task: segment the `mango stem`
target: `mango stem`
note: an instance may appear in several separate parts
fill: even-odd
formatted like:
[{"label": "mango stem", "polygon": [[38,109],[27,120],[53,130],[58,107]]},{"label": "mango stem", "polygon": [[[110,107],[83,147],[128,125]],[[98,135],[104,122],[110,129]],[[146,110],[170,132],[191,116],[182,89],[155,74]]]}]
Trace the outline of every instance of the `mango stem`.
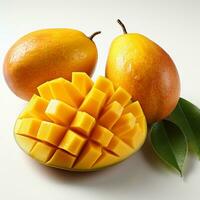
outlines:
[{"label": "mango stem", "polygon": [[127,31],[125,26],[120,19],[117,19],[117,21],[122,28],[124,34],[127,34]]},{"label": "mango stem", "polygon": [[92,39],[97,35],[101,33],[101,31],[96,31],[98,32],[95,32],[90,36],[89,37],[90,40],[94,40]]}]

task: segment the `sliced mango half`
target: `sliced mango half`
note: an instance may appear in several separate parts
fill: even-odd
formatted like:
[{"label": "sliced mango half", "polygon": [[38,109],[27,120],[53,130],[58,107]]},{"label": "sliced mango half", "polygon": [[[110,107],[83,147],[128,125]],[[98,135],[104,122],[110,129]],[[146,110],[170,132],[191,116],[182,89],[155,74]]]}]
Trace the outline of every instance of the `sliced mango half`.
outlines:
[{"label": "sliced mango half", "polygon": [[145,117],[141,107],[138,101],[132,102],[130,94],[121,87],[115,88],[110,80],[101,76],[94,83],[86,73],[80,72],[74,72],[72,75],[72,80],[71,82],[62,78],[55,79],[51,81],[46,82],[38,87],[38,94],[33,96],[17,119],[14,127],[15,138],[19,146],[29,155],[36,160],[45,165],[52,167],[75,171],[88,171],[100,169],[120,162],[128,157],[138,151],[143,144],[147,134],[147,125]]}]

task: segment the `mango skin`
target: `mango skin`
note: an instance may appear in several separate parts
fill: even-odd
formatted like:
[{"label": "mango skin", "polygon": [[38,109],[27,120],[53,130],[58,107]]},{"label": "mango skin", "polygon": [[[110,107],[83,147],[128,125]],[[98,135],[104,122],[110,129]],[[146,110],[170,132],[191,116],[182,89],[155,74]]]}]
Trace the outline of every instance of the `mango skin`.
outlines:
[{"label": "mango skin", "polygon": [[176,67],[174,63],[168,54],[159,46],[157,44],[141,34],[133,33],[121,35],[114,39],[111,45],[109,53],[107,60],[106,69],[106,76],[114,83],[115,87],[121,86],[127,90],[132,96],[134,101],[136,98],[140,103],[142,107],[148,122],[150,124],[156,121],[160,121],[166,117],[172,112],[176,105],[178,101],[180,93],[180,81],[178,73]]},{"label": "mango skin", "polygon": [[4,73],[5,79],[8,85],[13,92],[18,96],[28,101],[34,93],[37,93],[37,86],[47,81],[60,77],[70,80],[72,72],[77,71],[81,71],[85,72],[89,75],[92,74],[96,64],[98,55],[97,54],[97,49],[95,43],[91,40],[83,33],[77,30],[62,28],[55,29],[47,29],[35,31],[28,34],[23,37],[16,42],[9,50],[6,55],[4,62]]}]

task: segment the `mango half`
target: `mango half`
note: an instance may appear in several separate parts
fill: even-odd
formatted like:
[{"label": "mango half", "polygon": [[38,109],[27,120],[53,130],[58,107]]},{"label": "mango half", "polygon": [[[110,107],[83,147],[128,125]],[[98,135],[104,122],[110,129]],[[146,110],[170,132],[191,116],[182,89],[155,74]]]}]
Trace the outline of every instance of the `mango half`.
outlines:
[{"label": "mango half", "polygon": [[147,125],[145,117],[141,107],[138,101],[132,102],[131,96],[127,91],[120,87],[115,89],[111,81],[104,77],[100,76],[94,83],[86,73],[80,72],[74,72],[72,75],[72,80],[71,82],[63,78],[59,78],[46,82],[38,87],[39,96],[34,94],[33,96],[17,119],[14,130],[15,137],[18,144],[26,153],[36,160],[45,165],[58,168],[74,171],[87,171],[100,169],[117,163],[125,159],[137,151],[141,147],[145,140],[147,132]]}]

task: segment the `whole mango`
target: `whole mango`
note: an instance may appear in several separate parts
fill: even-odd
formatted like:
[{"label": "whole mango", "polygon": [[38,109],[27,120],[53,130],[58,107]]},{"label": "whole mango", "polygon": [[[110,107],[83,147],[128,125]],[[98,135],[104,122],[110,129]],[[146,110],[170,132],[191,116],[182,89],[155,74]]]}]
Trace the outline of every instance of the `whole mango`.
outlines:
[{"label": "whole mango", "polygon": [[138,100],[141,104],[148,122],[150,124],[156,121],[162,120],[166,117],[172,112],[176,105],[178,101],[180,93],[180,82],[178,73],[176,67],[174,63],[170,57],[161,47],[151,40],[144,36],[140,34],[136,33],[127,33],[126,28],[119,19],[118,21],[123,28],[124,34],[119,36],[114,39],[111,45],[107,60],[106,69],[106,75],[114,84],[116,88],[120,86],[126,89],[132,96],[133,100]]},{"label": "whole mango", "polygon": [[101,32],[96,32],[90,38],[80,31],[66,28],[57,28],[55,29],[45,29],[32,32],[24,36],[15,43],[8,51],[4,63],[4,75],[8,85],[13,92],[18,96],[26,100],[30,99],[33,94],[37,92],[37,86],[49,80],[60,77],[70,80],[72,72],[77,71],[85,72],[89,75],[91,75],[96,65],[98,55],[96,46],[92,39],[95,35]]}]

